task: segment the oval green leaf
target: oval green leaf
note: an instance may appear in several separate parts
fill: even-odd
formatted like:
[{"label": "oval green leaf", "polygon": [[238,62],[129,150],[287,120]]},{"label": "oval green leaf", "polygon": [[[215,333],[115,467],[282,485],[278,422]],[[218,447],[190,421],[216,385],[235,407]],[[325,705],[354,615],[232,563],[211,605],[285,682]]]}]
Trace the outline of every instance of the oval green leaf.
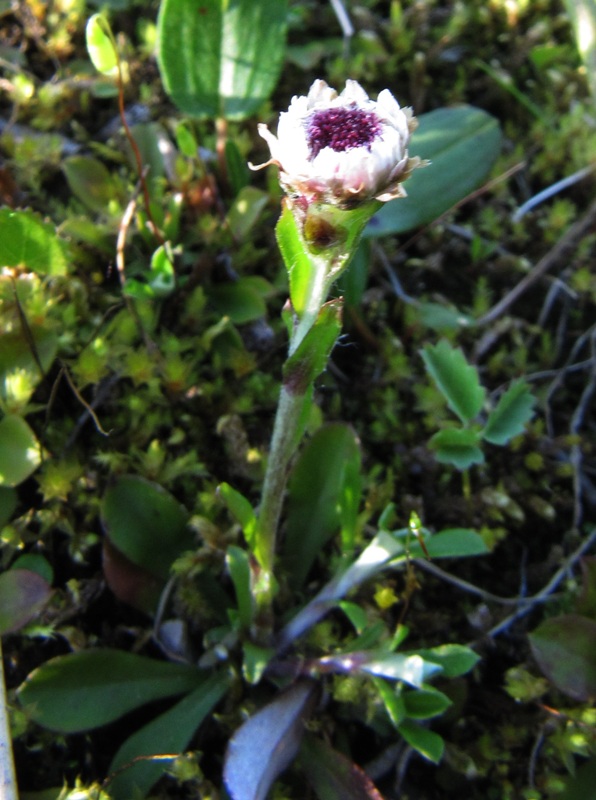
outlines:
[{"label": "oval green leaf", "polygon": [[266,313],[266,304],[262,295],[249,276],[232,283],[221,284],[210,287],[208,294],[210,301],[218,313],[229,318],[236,324],[243,324],[263,318]]},{"label": "oval green leaf", "polygon": [[101,516],[103,525],[110,540],[130,561],[146,570],[151,574],[162,579],[168,579],[171,564],[181,553],[194,547],[194,536],[187,527],[188,514],[172,495],[160,486],[137,476],[122,476],[106,492],[101,505]]},{"label": "oval green leaf", "polygon": [[113,37],[107,20],[102,14],[94,14],[88,21],[86,28],[86,45],[89,56],[95,68],[101,73],[105,75],[113,75],[117,74],[118,60]]},{"label": "oval green leaf", "polygon": [[422,657],[440,665],[443,671],[443,676],[449,678],[453,678],[467,673],[477,664],[480,658],[474,651],[464,645],[454,644],[444,644],[431,649],[417,651]]},{"label": "oval green leaf", "polygon": [[221,0],[204,0],[194,3],[183,0],[162,0],[158,19],[158,62],[165,88],[175,104],[186,114],[201,118],[243,119],[255,113],[271,93],[278,79],[285,50],[287,0],[236,0],[232,3]]},{"label": "oval green leaf", "polygon": [[29,552],[17,557],[11,566],[11,570],[26,570],[35,573],[43,579],[47,584],[51,584],[54,579],[54,571],[51,565],[43,555],[36,553]]},{"label": "oval green leaf", "polygon": [[477,108],[464,106],[438,109],[420,116],[418,129],[413,136],[410,148],[411,154],[432,161],[429,166],[415,170],[404,185],[409,196],[385,204],[381,211],[375,215],[366,228],[365,236],[376,237],[402,233],[433,221],[479,186],[488,175],[501,149],[501,133],[497,119]]},{"label": "oval green leaf", "polygon": [[63,170],[70,189],[77,198],[87,209],[100,214],[107,214],[110,210],[110,204],[121,199],[120,189],[114,177],[100,160],[90,156],[76,155],[65,159],[62,165]]},{"label": "oval green leaf", "polygon": [[539,625],[529,636],[532,652],[542,672],[560,691],[577,701],[586,701],[596,696],[596,621],[576,614],[567,614],[548,619]]},{"label": "oval green leaf", "polygon": [[54,225],[43,222],[39,216],[30,210],[19,210],[15,211],[4,207],[0,212],[0,260],[2,266],[17,267],[44,275],[63,275],[67,274],[66,244],[56,234]]},{"label": "oval green leaf", "polygon": [[41,611],[51,595],[51,588],[47,581],[35,572],[25,569],[13,569],[0,574],[0,635],[13,632],[23,627]]},{"label": "oval green leaf", "polygon": [[70,654],[52,659],[32,672],[18,690],[19,701],[33,720],[46,728],[64,733],[83,731],[102,726],[151,701],[192,691],[202,679],[196,667],[159,661],[130,653],[108,649],[97,649]]},{"label": "oval green leaf", "polygon": [[[489,551],[482,537],[474,530],[454,528],[442,531],[425,539],[426,550],[431,558],[456,558],[486,555]],[[410,557],[423,558],[427,556],[418,542],[412,542],[409,549]]]},{"label": "oval green leaf", "polygon": [[415,691],[407,691],[402,694],[407,716],[412,719],[430,719],[443,713],[453,702],[443,693],[434,689],[420,689]]},{"label": "oval green leaf", "polygon": [[[250,235],[253,228],[270,199],[268,194],[252,186],[243,186],[237,195],[228,213],[226,220],[232,235],[236,241],[245,241]],[[225,151],[234,152],[231,146]]]}]

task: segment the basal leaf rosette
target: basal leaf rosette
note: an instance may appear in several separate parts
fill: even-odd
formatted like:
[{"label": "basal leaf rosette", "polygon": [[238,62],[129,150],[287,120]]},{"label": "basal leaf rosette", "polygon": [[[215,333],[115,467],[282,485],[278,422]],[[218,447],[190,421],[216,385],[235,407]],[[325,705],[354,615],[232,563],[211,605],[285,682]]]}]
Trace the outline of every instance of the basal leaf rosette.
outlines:
[{"label": "basal leaf rosette", "polygon": [[411,109],[401,107],[388,89],[381,91],[376,102],[372,100],[355,80],[347,80],[345,89],[339,94],[322,80],[316,80],[306,96],[294,97],[287,112],[281,112],[276,136],[263,124],[259,124],[259,133],[268,143],[272,158],[266,164],[277,164],[280,170],[280,183],[294,204],[305,210],[311,203],[328,204],[345,209],[351,209],[375,199],[382,203],[406,195],[402,183],[420,162],[419,158],[409,158],[408,151],[410,136],[417,124]]}]

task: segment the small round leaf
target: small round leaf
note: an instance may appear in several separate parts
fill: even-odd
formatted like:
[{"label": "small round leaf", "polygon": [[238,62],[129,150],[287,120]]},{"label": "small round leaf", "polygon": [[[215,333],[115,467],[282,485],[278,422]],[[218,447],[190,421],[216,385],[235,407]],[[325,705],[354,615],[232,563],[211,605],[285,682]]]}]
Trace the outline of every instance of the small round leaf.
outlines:
[{"label": "small round leaf", "polygon": [[94,14],[88,21],[86,28],[86,44],[89,56],[94,66],[100,73],[111,76],[117,74],[118,58],[109,24],[103,15],[99,14]]}]

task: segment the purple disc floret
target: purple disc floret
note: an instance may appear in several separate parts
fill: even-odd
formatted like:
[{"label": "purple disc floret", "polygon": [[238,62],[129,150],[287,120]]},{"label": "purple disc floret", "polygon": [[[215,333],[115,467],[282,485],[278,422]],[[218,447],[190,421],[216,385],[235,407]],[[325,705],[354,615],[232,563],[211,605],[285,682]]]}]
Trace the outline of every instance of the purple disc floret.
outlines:
[{"label": "purple disc floret", "polygon": [[372,112],[352,106],[331,108],[315,112],[309,119],[307,127],[307,134],[311,160],[315,158],[323,148],[329,147],[336,152],[341,152],[358,147],[366,147],[369,151],[376,137],[380,135],[382,127],[378,117]]},{"label": "purple disc floret", "polygon": [[355,80],[347,80],[345,89],[339,94],[320,78],[313,83],[307,95],[293,97],[287,112],[280,113],[276,137],[263,123],[258,125],[259,132],[268,143],[271,154],[270,162],[280,167],[279,178],[291,204],[302,212],[313,203],[329,204],[345,210],[352,210],[373,201],[384,202],[406,195],[402,183],[421,162],[417,157],[408,157],[409,138],[417,124],[410,108],[402,109],[388,89],[382,89],[376,101],[371,100],[363,88]]}]

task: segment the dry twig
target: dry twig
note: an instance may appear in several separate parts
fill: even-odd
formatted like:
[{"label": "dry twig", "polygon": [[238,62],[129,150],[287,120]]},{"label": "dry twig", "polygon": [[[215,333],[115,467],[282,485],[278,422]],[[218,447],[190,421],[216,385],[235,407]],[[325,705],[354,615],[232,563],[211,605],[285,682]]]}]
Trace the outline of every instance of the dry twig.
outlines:
[{"label": "dry twig", "polygon": [[498,318],[514,304],[536,281],[550,270],[570,256],[584,238],[596,224],[596,201],[594,201],[584,216],[570,227],[554,248],[542,258],[526,276],[503,298],[485,314],[475,322],[475,326],[482,326],[491,323]]}]

